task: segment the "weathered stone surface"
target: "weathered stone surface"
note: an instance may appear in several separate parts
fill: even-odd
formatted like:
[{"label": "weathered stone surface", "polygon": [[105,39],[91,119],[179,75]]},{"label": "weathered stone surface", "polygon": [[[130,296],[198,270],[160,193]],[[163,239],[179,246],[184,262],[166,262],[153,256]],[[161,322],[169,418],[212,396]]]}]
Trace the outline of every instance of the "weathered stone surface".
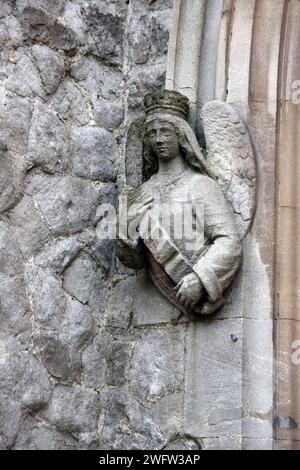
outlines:
[{"label": "weathered stone surface", "polygon": [[0,213],[1,213],[14,206],[19,201],[22,196],[24,183],[25,169],[25,165],[23,159],[18,160],[8,149],[4,142],[0,141],[0,163],[1,167],[0,182]]},{"label": "weathered stone surface", "polygon": [[83,6],[82,9],[88,29],[90,32],[90,42],[92,53],[110,64],[121,66],[123,59],[124,43],[123,45],[125,26],[124,17],[118,14],[118,11],[113,12],[105,11],[102,6],[91,3]]},{"label": "weathered stone surface", "polygon": [[92,101],[92,109],[94,117],[96,123],[107,128],[114,129],[118,128],[121,124],[123,119],[123,111],[122,107],[118,103],[110,102],[100,98],[93,96]]},{"label": "weathered stone surface", "polygon": [[115,328],[127,329],[129,326],[132,318],[133,310],[133,304],[134,298],[136,291],[136,277],[129,277],[128,279],[122,280],[115,285],[111,293],[109,304],[109,316],[107,320],[108,326]]},{"label": "weathered stone surface", "polygon": [[106,354],[108,343],[109,338],[107,333],[99,333],[96,337],[92,343],[87,346],[84,350],[82,354],[82,376],[83,382],[86,387],[92,388],[96,390],[101,390],[105,385],[106,361]]},{"label": "weathered stone surface", "polygon": [[143,97],[148,93],[164,88],[165,74],[165,69],[164,65],[153,65],[150,67],[140,68],[140,67],[135,70],[129,82],[129,96],[128,101],[131,109],[134,110],[141,109],[143,105]]},{"label": "weathered stone surface", "polygon": [[113,338],[108,344],[106,356],[107,360],[106,379],[107,384],[117,386],[125,385],[126,379],[127,374],[128,376],[128,368],[132,350],[132,346],[128,340],[124,339],[117,339]]},{"label": "weathered stone surface", "polygon": [[[146,271],[138,274],[135,291],[133,309],[133,323],[136,325],[141,325],[165,323],[178,320],[180,313],[157,289],[150,280]],[[156,308],[153,308],[154,304]]]},{"label": "weathered stone surface", "polygon": [[[232,434],[238,436],[241,431],[241,392],[242,356],[241,352],[242,344],[242,320],[233,319],[190,325],[187,336],[186,372],[185,395],[185,412],[186,432],[197,437],[227,437],[230,429]],[[206,370],[210,371],[208,376]]]},{"label": "weathered stone surface", "polygon": [[11,229],[10,230],[9,226],[2,221],[0,221],[0,272],[11,276],[16,275],[22,273],[23,269],[23,263],[22,254]]},{"label": "weathered stone surface", "polygon": [[25,341],[25,347],[31,332],[30,317],[30,307],[25,293],[22,276],[18,276],[13,278],[5,274],[0,273],[0,329],[1,333],[13,335],[18,341],[22,343]]},{"label": "weathered stone surface", "polygon": [[21,157],[26,153],[33,106],[25,99],[7,94],[4,100],[0,102],[0,131],[1,139],[8,149],[19,158],[16,162],[22,162]]},{"label": "weathered stone surface", "polygon": [[69,299],[67,305],[64,322],[61,328],[60,335],[60,339],[68,345],[73,348],[77,350],[83,347],[84,344],[90,340],[95,332],[94,326],[95,328],[94,320],[90,313],[90,311],[88,307],[73,299]]},{"label": "weathered stone surface", "polygon": [[144,64],[151,60],[151,62],[158,63],[161,57],[165,56],[167,52],[169,33],[169,14],[164,12],[155,13],[150,14],[144,10],[141,11],[141,16],[134,16],[130,24],[129,36],[130,56],[131,61],[135,64]]},{"label": "weathered stone surface", "polygon": [[33,202],[32,198],[28,196],[24,196],[19,203],[9,214],[9,219],[13,227],[15,236],[24,258],[30,257],[37,249],[41,248],[47,239],[49,238],[50,232],[37,210]]},{"label": "weathered stone surface", "polygon": [[72,165],[74,173],[80,176],[94,180],[109,181],[114,180],[116,173],[115,163],[116,159],[116,149],[115,140],[112,134],[106,130],[94,127],[81,127],[79,128],[75,128],[72,135],[73,143],[73,150]]},{"label": "weathered stone surface", "polygon": [[49,427],[42,423],[38,422],[29,416],[22,424],[19,434],[13,449],[16,450],[74,450],[78,448],[78,442],[74,439]]},{"label": "weathered stone surface", "polygon": [[102,445],[107,449],[129,450],[140,449],[146,450],[149,449],[160,449],[164,447],[165,442],[162,436],[157,429],[153,421],[134,399],[130,395],[127,391],[117,388],[113,388],[107,392],[103,402],[104,412],[104,421],[101,436]]},{"label": "weathered stone surface", "polygon": [[5,381],[1,381],[0,385],[1,399],[6,398],[13,399],[20,403],[30,410],[34,410],[38,409],[48,402],[52,389],[47,373],[37,358],[32,355],[10,355],[12,356],[7,356],[5,361],[0,362],[0,368],[1,376],[5,377]]},{"label": "weathered stone surface", "polygon": [[48,271],[35,265],[34,263],[28,263],[25,270],[25,275],[27,291],[32,303],[33,313],[36,321],[44,327],[48,328],[53,332],[57,333],[66,308],[66,296],[62,288],[60,281]]},{"label": "weathered stone surface", "polygon": [[5,85],[6,89],[22,97],[31,97],[29,98],[39,97],[44,98],[45,94],[42,80],[39,74],[39,72],[29,51],[23,48],[19,48],[16,53],[15,60],[15,67],[8,68],[8,73],[9,75]]},{"label": "weathered stone surface", "polygon": [[52,107],[56,110],[60,117],[65,120],[70,120],[76,124],[82,125],[87,124],[89,119],[86,105],[84,97],[82,93],[78,87],[70,80],[69,81],[65,80],[59,87],[56,92],[52,98],[51,103]]},{"label": "weathered stone surface", "polygon": [[[132,393],[141,401],[145,403],[157,400],[160,396],[170,394],[177,390],[181,390],[183,385],[184,355],[183,332],[178,328],[167,328],[163,329],[146,331],[144,335],[136,343],[131,361],[132,365],[130,370]],[[144,368],[139,367],[142,363]]]},{"label": "weathered stone surface", "polygon": [[38,349],[37,354],[45,367],[51,375],[63,382],[72,384],[75,381],[79,382],[80,376],[81,364],[80,355],[56,338],[49,336],[40,336],[35,339],[35,345]]},{"label": "weathered stone surface", "polygon": [[44,268],[50,267],[55,273],[60,274],[66,269],[75,257],[81,248],[81,244],[75,235],[72,237],[66,238],[51,243],[35,257],[35,263],[40,266]]},{"label": "weathered stone surface", "polygon": [[144,119],[139,118],[130,125],[127,133],[126,148],[125,164],[126,168],[126,176],[127,184],[135,188],[142,183],[142,163],[143,147],[142,130]]},{"label": "weathered stone surface", "polygon": [[97,324],[101,321],[101,317],[105,306],[106,292],[105,280],[101,268],[99,269],[94,261],[86,255],[83,255],[76,258],[72,264],[66,269],[63,275],[63,286],[66,292],[81,303],[90,307],[91,312]]},{"label": "weathered stone surface", "polygon": [[93,99],[98,99],[101,97],[107,100],[112,100],[117,98],[121,92],[122,78],[122,73],[100,62],[92,56],[85,56],[76,61],[70,66],[70,75],[83,86],[89,93]]},{"label": "weathered stone surface", "polygon": [[188,436],[184,437],[185,436],[181,437],[178,437],[173,440],[172,440],[163,448],[166,450],[174,450],[172,451],[180,450],[184,450],[189,451],[187,450],[192,450],[196,451],[201,449],[201,445],[199,443]]},{"label": "weathered stone surface", "polygon": [[0,405],[0,449],[10,449],[14,442],[15,438],[16,438],[21,424],[22,416],[22,411],[20,405],[9,398],[5,399],[1,398]]},{"label": "weathered stone surface", "polygon": [[65,125],[57,116],[54,112],[50,111],[48,107],[41,103],[36,102],[34,109],[30,131],[28,145],[28,158],[33,165],[37,165],[47,172],[63,171],[67,169],[69,156],[69,142],[68,131]]},{"label": "weathered stone surface", "polygon": [[29,13],[33,10],[44,12],[51,15],[55,16],[59,16],[65,3],[65,0],[17,0],[16,4],[18,10],[20,14],[24,14]]},{"label": "weathered stone surface", "polygon": [[114,273],[116,260],[115,255],[115,245],[113,240],[102,240],[95,236],[90,240],[90,248],[93,255],[97,262],[103,267],[107,274]]},{"label": "weathered stone surface", "polygon": [[43,416],[52,424],[61,430],[69,433],[88,432],[95,431],[97,427],[100,410],[100,403],[99,396],[96,392],[92,392],[82,387],[78,386],[71,387],[59,385],[55,387],[51,399],[47,408],[43,413]]},{"label": "weathered stone surface", "polygon": [[[145,402],[136,392],[138,379],[139,345],[147,327],[147,319],[131,324],[136,281],[131,270],[119,267],[117,277],[111,282],[117,268],[114,240],[99,239],[100,203],[109,203],[116,207],[119,190],[123,184],[125,137],[131,113],[141,114],[141,95],[163,79],[166,58],[165,49],[166,29],[170,13],[161,1],[129,3],[125,0],[93,0],[89,2],[65,0],[10,0],[0,3],[0,35],[1,57],[0,86],[0,212],[3,217],[0,228],[0,448],[43,449],[163,448],[180,427],[181,414],[176,414],[176,403],[182,403],[181,391],[170,392],[162,376],[162,393]],[[136,339],[138,344],[134,361],[134,382],[132,387],[130,363]],[[132,178],[139,155],[132,145]],[[100,416],[100,395],[105,397],[105,408]]]},{"label": "weathered stone surface", "polygon": [[51,231],[58,235],[63,234],[68,235],[90,226],[93,222],[100,197],[98,192],[92,185],[87,182],[67,176],[63,177],[44,178],[39,176],[31,181],[31,189],[34,193],[34,199],[43,217]]},{"label": "weathered stone surface", "polygon": [[64,60],[62,56],[54,51],[49,47],[35,44],[31,49],[31,52],[38,70],[44,88],[47,94],[52,94],[56,91],[61,80],[62,76],[64,72]]}]

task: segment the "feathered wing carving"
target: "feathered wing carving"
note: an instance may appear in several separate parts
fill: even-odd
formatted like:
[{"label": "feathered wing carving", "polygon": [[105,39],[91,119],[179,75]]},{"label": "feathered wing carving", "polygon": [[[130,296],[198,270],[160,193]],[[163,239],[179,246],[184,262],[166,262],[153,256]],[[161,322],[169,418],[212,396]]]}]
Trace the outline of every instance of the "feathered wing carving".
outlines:
[{"label": "feathered wing carving", "polygon": [[222,101],[218,100],[206,103],[202,109],[202,115],[204,131],[206,142],[206,160],[213,175],[220,186],[235,215],[237,225],[239,229],[241,238],[245,237],[251,225],[255,213],[256,203],[256,162],[255,153],[247,127],[236,108]]}]

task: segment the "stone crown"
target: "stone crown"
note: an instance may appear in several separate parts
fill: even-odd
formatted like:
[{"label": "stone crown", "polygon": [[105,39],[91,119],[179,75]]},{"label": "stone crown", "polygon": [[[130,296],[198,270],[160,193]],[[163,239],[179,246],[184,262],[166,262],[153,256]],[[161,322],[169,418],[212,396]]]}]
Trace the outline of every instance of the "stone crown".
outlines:
[{"label": "stone crown", "polygon": [[144,99],[144,103],[146,110],[147,115],[155,111],[163,111],[180,116],[186,118],[189,110],[189,99],[183,95],[178,92],[169,90],[162,91],[153,93],[146,95]]}]

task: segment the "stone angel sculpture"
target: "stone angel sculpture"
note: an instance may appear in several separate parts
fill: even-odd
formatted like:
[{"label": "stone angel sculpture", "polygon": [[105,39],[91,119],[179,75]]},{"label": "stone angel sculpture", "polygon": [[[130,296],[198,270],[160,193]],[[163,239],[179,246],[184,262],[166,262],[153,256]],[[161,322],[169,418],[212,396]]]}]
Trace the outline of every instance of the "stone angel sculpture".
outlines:
[{"label": "stone angel sculpture", "polygon": [[256,168],[253,148],[246,125],[234,107],[221,101],[208,102],[202,109],[202,115],[206,146],[205,150],[201,149],[194,133],[187,121],[189,106],[188,98],[177,92],[166,90],[147,95],[144,100],[146,115],[144,133],[144,182],[136,189],[124,187],[123,195],[126,199],[126,214],[122,208],[121,221],[125,215],[122,234],[117,241],[117,256],[125,265],[137,269],[146,266],[155,285],[173,304],[186,314],[212,314],[224,305],[224,293],[237,273],[242,258],[242,241],[250,227],[255,209]]}]

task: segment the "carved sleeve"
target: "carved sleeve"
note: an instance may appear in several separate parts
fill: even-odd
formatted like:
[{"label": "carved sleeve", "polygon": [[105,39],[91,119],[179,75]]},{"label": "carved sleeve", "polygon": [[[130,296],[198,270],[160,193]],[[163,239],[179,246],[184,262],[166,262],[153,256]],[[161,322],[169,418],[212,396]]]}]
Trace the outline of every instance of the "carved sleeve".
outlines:
[{"label": "carved sleeve", "polygon": [[241,242],[239,238],[232,213],[227,204],[221,191],[216,183],[211,179],[207,179],[205,187],[204,220],[204,227],[205,237],[209,244],[209,248],[201,258],[194,264],[193,268],[194,272],[198,275],[209,297],[210,301],[215,302],[222,294],[233,278],[239,266],[241,255]]}]

